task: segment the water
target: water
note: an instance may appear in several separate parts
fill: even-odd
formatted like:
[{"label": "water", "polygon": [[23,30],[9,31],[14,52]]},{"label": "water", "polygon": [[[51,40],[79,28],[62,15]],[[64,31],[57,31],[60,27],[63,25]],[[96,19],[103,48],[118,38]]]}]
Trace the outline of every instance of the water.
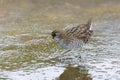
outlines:
[{"label": "water", "polygon": [[[25,0],[16,1],[12,0],[0,0],[0,80],[120,80],[120,53],[119,55],[120,49],[120,23],[119,25],[120,17],[120,4],[119,6],[120,1],[118,0],[75,0],[77,1],[71,0]],[[87,21],[91,17],[93,17],[93,25],[92,29],[94,30],[94,34],[89,42],[79,51],[67,51],[63,49],[53,40],[49,38],[52,30],[59,28],[63,28],[70,24],[83,23]],[[80,56],[82,56],[82,61],[80,57]]]}]

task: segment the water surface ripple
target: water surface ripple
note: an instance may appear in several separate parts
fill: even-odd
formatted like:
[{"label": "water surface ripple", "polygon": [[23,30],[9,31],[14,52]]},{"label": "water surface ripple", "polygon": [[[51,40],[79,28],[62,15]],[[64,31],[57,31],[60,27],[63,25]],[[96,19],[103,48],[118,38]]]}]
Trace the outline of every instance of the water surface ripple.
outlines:
[{"label": "water surface ripple", "polygon": [[[119,25],[120,17],[120,9],[119,0],[75,0],[77,1],[71,0],[22,0],[18,1],[8,0],[1,0],[0,3],[0,80],[120,80],[120,53],[119,55],[120,49],[120,23]],[[94,30],[94,34],[89,42],[83,48],[78,51],[68,51],[63,49],[53,40],[49,38],[51,33],[53,29],[61,28],[65,28],[65,26],[73,24],[84,23],[89,17],[93,17],[93,22],[92,29]]]}]

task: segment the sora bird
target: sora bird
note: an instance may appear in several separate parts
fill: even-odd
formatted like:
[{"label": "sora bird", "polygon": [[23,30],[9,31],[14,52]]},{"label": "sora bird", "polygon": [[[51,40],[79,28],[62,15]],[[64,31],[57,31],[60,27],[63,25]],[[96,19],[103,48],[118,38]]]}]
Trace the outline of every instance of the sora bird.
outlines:
[{"label": "sora bird", "polygon": [[90,29],[91,25],[91,19],[90,19],[84,24],[82,24],[74,26],[71,28],[62,30],[58,29],[60,30],[54,30],[51,34],[54,40],[58,43],[59,43],[59,45],[65,49],[71,50],[75,50],[80,48],[85,44],[87,43],[93,33],[94,32]]}]

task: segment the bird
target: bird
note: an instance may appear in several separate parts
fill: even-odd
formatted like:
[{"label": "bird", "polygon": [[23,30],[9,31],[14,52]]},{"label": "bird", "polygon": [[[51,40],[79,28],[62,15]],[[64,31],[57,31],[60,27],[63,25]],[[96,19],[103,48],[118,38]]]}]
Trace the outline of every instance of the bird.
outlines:
[{"label": "bird", "polygon": [[93,30],[91,30],[92,19],[90,17],[86,23],[73,26],[71,28],[63,29],[57,29],[52,31],[51,35],[52,37],[62,48],[70,50],[74,50],[82,48],[84,44],[86,44],[89,40],[93,34]]}]

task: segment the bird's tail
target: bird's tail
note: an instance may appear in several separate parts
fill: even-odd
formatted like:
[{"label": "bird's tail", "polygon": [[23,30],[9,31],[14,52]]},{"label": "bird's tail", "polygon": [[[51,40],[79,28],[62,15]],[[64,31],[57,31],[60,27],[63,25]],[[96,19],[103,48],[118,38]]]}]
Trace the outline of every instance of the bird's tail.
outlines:
[{"label": "bird's tail", "polygon": [[87,28],[90,30],[91,30],[92,20],[92,18],[88,19],[88,20],[86,24]]}]

